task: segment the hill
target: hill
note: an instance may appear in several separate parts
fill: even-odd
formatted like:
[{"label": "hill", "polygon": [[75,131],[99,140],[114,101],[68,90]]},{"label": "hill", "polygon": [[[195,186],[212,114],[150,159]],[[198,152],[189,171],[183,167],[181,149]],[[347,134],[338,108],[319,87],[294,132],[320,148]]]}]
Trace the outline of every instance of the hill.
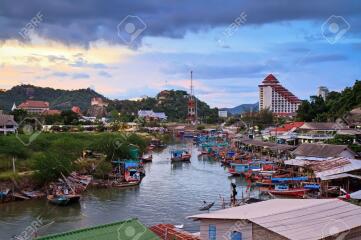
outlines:
[{"label": "hill", "polygon": [[[4,109],[6,111],[10,111],[14,101],[16,105],[18,105],[28,99],[47,101],[50,103],[50,108],[55,109],[64,110],[69,109],[73,106],[79,106],[83,112],[90,108],[90,102],[92,97],[101,97],[109,103],[108,112],[115,110],[125,115],[132,116],[136,116],[139,109],[148,110],[152,110],[166,113],[170,121],[185,121],[187,114],[187,107],[188,95],[186,91],[174,90],[166,90],[161,92],[155,97],[149,97],[138,101],[124,100],[110,100],[91,89],[67,90],[48,88],[44,88],[31,85],[18,85],[20,86],[15,86],[9,90],[0,92],[0,109]],[[203,122],[209,123],[213,123],[218,120],[218,108],[211,109],[208,104],[197,99],[198,115]]]},{"label": "hill", "polygon": [[259,107],[259,102],[252,104],[242,104],[233,108],[223,108],[220,110],[228,111],[230,114],[235,115],[240,114],[246,112],[251,112],[249,111],[257,112]]},{"label": "hill", "polygon": [[14,101],[16,105],[18,105],[28,99],[40,100],[49,102],[52,109],[57,109],[62,110],[69,109],[73,106],[79,106],[81,109],[83,111],[89,108],[90,104],[91,98],[96,97],[106,98],[100,94],[89,88],[85,89],[73,90],[67,90],[48,88],[44,88],[31,85],[19,85],[12,88],[6,91],[0,93],[0,109],[4,109],[6,111],[10,111]]},{"label": "hill", "polygon": [[[111,110],[115,110],[124,114],[133,115],[140,109],[147,110],[152,110],[158,112],[164,112],[168,117],[168,121],[185,121],[187,114],[187,107],[188,95],[186,91],[176,90],[165,90],[156,95],[154,98],[150,97],[137,101],[123,100],[114,100],[110,106]],[[198,116],[203,122],[208,123],[215,123],[218,119],[218,109],[216,108],[211,109],[208,104],[204,102],[197,99]]]}]

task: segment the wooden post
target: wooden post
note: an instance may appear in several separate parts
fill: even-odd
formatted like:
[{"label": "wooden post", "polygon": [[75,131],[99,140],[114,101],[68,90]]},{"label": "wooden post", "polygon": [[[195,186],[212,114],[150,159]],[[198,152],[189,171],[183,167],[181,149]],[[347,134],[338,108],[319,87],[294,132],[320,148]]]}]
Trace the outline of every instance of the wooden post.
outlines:
[{"label": "wooden post", "polygon": [[13,172],[15,175],[16,172],[15,159],[14,155],[12,159]]}]

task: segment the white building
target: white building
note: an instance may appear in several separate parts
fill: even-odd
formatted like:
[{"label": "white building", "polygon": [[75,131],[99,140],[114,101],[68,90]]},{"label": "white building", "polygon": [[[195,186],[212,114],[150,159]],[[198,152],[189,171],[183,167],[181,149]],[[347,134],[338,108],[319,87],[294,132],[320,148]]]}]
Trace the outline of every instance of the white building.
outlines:
[{"label": "white building", "polygon": [[325,101],[326,99],[326,98],[329,93],[329,92],[328,88],[324,86],[320,86],[318,89],[317,96],[318,96],[322,97]]},{"label": "white building", "polygon": [[167,120],[167,117],[165,113],[163,112],[155,112],[152,110],[139,110],[138,113],[138,117],[148,119],[154,119],[163,120]]},{"label": "white building", "polygon": [[296,112],[301,102],[297,97],[281,85],[277,79],[270,73],[262,82],[259,86],[259,110],[268,109],[274,113],[280,115],[291,115]]}]

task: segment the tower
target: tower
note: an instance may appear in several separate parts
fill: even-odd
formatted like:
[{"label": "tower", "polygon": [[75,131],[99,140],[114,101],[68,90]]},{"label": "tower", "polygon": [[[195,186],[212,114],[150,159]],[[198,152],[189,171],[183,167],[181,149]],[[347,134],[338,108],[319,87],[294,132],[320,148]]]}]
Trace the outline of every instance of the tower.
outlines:
[{"label": "tower", "polygon": [[190,92],[188,100],[188,111],[187,120],[190,124],[195,125],[197,122],[197,113],[196,104],[196,100],[194,96],[193,81],[193,71],[191,71],[190,74],[191,79]]}]

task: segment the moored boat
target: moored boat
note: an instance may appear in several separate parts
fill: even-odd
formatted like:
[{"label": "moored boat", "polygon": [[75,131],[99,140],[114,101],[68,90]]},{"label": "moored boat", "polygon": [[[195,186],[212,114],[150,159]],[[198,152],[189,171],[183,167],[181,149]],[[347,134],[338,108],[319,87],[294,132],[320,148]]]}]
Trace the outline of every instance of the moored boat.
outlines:
[{"label": "moored boat", "polygon": [[268,192],[274,195],[279,196],[292,197],[299,198],[303,198],[305,194],[310,190],[302,187],[292,188],[291,188],[287,185],[276,185],[274,189],[273,190],[269,190]]},{"label": "moored boat", "polygon": [[188,151],[184,150],[175,150],[171,151],[171,161],[175,162],[176,161],[190,161],[191,157],[191,155]]}]

